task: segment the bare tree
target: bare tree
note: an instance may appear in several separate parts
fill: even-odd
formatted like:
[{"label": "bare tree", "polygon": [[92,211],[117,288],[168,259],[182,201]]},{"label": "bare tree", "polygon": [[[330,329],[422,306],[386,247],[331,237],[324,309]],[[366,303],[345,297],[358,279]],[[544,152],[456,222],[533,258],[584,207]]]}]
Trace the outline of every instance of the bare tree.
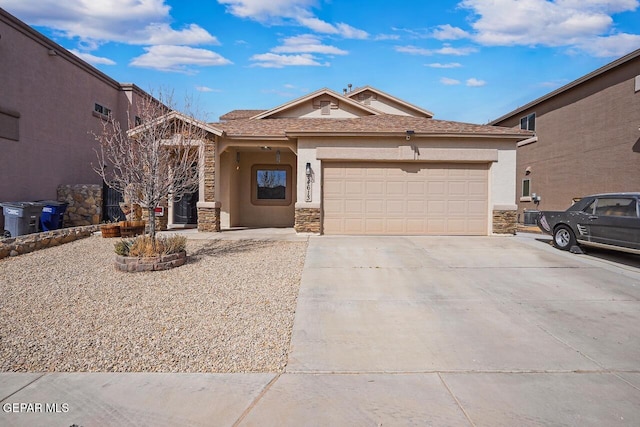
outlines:
[{"label": "bare tree", "polygon": [[99,165],[93,168],[103,179],[107,185],[121,192],[130,203],[139,205],[148,211],[149,225],[149,232],[154,242],[156,237],[155,208],[166,200],[179,201],[183,196],[195,192],[199,187],[198,164],[203,144],[207,136],[206,124],[197,120],[191,115],[179,113],[171,109],[171,97],[161,95],[157,99],[151,96],[143,97],[136,107],[136,114],[132,120],[130,111],[126,130],[116,119],[103,120],[103,130],[96,138],[100,145],[96,152]]}]

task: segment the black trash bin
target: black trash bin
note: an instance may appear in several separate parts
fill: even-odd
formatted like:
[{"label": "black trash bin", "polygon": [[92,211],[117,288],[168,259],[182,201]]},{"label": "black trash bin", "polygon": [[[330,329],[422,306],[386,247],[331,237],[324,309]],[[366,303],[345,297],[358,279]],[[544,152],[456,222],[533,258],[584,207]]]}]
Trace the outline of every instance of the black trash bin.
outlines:
[{"label": "black trash bin", "polygon": [[44,204],[40,218],[40,230],[43,231],[57,230],[63,227],[63,216],[69,203],[49,200],[45,200],[37,202]]},{"label": "black trash bin", "polygon": [[40,216],[44,204],[36,202],[4,202],[0,204],[3,208],[3,214],[5,218],[5,228],[9,233],[11,237],[38,232]]}]

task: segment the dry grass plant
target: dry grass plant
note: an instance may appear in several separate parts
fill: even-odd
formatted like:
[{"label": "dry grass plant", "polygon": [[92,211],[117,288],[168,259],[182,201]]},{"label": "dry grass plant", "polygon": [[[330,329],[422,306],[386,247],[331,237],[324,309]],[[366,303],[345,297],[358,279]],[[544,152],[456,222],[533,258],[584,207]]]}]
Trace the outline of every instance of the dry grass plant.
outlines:
[{"label": "dry grass plant", "polygon": [[114,244],[115,253],[122,256],[141,257],[152,257],[160,255],[165,255],[182,252],[186,250],[186,237],[177,235],[156,237],[154,246],[154,239],[150,236],[144,234],[133,239],[122,240]]}]

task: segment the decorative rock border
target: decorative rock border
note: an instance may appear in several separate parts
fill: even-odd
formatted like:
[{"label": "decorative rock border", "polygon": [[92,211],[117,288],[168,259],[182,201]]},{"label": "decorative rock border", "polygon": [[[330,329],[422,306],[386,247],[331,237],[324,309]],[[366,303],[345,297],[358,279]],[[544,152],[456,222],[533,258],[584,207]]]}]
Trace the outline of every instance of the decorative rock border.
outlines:
[{"label": "decorative rock border", "polygon": [[127,272],[161,271],[181,266],[185,263],[187,258],[186,251],[182,251],[177,253],[166,255],[162,255],[154,257],[129,257],[116,255],[114,264],[117,270]]},{"label": "decorative rock border", "polygon": [[87,226],[75,227],[25,235],[0,240],[0,259],[12,256],[16,256],[46,248],[60,245],[91,236],[92,233],[99,230],[99,225],[89,225]]}]

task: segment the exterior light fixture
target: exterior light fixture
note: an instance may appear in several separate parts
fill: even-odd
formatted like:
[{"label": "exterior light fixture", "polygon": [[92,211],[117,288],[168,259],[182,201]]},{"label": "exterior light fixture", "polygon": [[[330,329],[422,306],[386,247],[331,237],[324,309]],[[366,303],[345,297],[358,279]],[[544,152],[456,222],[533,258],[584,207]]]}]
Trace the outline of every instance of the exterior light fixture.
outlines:
[{"label": "exterior light fixture", "polygon": [[415,133],[415,131],[413,130],[407,130],[406,133],[406,139],[408,142]]},{"label": "exterior light fixture", "polygon": [[238,150],[236,153],[236,170],[239,170],[240,168],[240,153]]},{"label": "exterior light fixture", "polygon": [[280,164],[281,158],[281,154],[279,148],[276,152],[276,163],[279,164]]},{"label": "exterior light fixture", "polygon": [[306,176],[311,176],[312,172],[311,169],[311,165],[308,161],[306,164],[306,168],[305,170]]}]

